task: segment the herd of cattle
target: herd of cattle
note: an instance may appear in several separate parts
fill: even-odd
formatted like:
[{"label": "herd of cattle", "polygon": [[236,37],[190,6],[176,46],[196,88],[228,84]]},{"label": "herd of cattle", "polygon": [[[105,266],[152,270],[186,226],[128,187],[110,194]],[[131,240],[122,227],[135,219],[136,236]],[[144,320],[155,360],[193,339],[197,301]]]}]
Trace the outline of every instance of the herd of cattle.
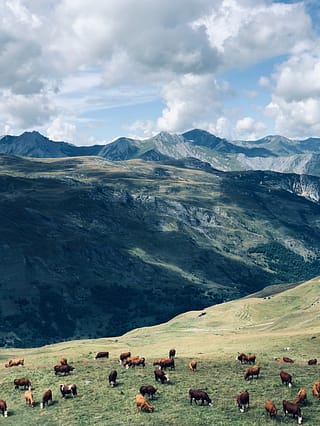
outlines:
[{"label": "herd of cattle", "polygon": [[[154,371],[154,380],[162,384],[169,383],[170,379],[166,369],[175,370],[175,361],[176,349],[170,349],[167,357],[157,359],[153,361]],[[298,424],[302,424],[302,418],[301,405],[305,404],[307,399],[307,391],[301,387],[294,401],[283,400],[282,405],[284,417],[290,414],[297,419]],[[153,400],[157,389],[151,384],[140,386],[139,392],[136,396],[136,406],[140,411],[153,412],[155,407],[146,399],[146,394]],[[254,364],[247,367],[244,373],[244,380],[252,380],[259,377],[261,369],[259,365],[255,365],[256,361],[256,354],[248,354],[240,353],[235,358],[242,364]],[[36,403],[33,397],[31,381],[27,378],[16,378],[13,383],[16,390],[23,387],[25,400],[28,406],[34,407]],[[145,358],[138,356],[132,356],[130,352],[125,352],[120,354],[119,361],[121,365],[127,369],[138,366],[145,367]],[[189,393],[190,405],[194,402],[201,401],[201,405],[207,404],[209,406],[213,406],[212,401],[207,392],[201,389],[190,389]],[[236,396],[236,404],[240,412],[244,413],[249,408],[250,396],[247,389]],[[69,375],[75,368],[69,364],[66,358],[62,357],[59,364],[53,367],[55,375]],[[68,385],[60,384],[59,387],[62,399],[69,395],[73,397],[77,396],[77,385],[73,383]],[[264,409],[271,419],[276,419],[278,410],[271,400],[267,398]],[[291,388],[293,384],[292,375],[285,371],[281,370],[279,376],[282,384]],[[43,408],[52,401],[52,391],[49,389],[44,392],[41,400],[40,407]],[[6,368],[24,365],[24,358],[10,359],[5,365]],[[108,377],[110,386],[113,387],[117,385],[117,370],[112,370]],[[312,392],[313,395],[320,400],[320,380],[313,383]],[[7,404],[5,400],[0,400],[0,411],[4,417],[8,416]],[[189,371],[196,372],[197,368],[197,360],[192,360],[188,365]],[[109,351],[96,353],[95,359],[104,358],[109,358]],[[287,357],[283,357],[276,360],[282,363],[293,363],[294,361]],[[317,365],[317,359],[311,359],[306,363],[309,365]]]}]

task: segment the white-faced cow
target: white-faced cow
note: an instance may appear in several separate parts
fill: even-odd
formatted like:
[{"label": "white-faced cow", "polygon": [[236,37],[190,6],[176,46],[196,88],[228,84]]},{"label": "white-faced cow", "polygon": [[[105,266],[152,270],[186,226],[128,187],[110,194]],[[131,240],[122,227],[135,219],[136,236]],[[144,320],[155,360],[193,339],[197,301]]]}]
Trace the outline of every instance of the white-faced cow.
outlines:
[{"label": "white-faced cow", "polygon": [[26,390],[26,389],[31,390],[31,381],[29,379],[25,378],[15,378],[14,381],[15,389],[18,389],[23,386],[23,389]]},{"label": "white-faced cow", "polygon": [[6,417],[8,416],[7,405],[5,400],[0,400],[0,411],[1,411],[3,416]]},{"label": "white-faced cow", "polygon": [[249,392],[246,390],[237,395],[236,399],[236,403],[241,413],[244,413],[245,409],[248,408],[249,408],[249,403],[250,399]]},{"label": "white-faced cow", "polygon": [[65,398],[67,394],[68,395],[72,395],[73,397],[77,396],[77,386],[74,384],[67,385],[61,384],[60,385],[60,391],[63,398]]},{"label": "white-faced cow", "polygon": [[110,386],[112,387],[116,386],[117,372],[116,370],[112,370],[109,375],[109,378],[108,376]]},{"label": "white-faced cow", "polygon": [[209,406],[212,406],[212,401],[207,392],[200,389],[190,389],[189,392],[190,403],[191,405],[193,400],[194,401],[196,405],[198,400],[199,402],[201,399],[201,405],[205,404],[204,403],[205,400]]},{"label": "white-faced cow", "polygon": [[298,405],[288,401],[287,400],[283,400],[283,408],[285,417],[288,414],[292,414],[294,418],[297,417],[297,420],[299,425],[302,424],[302,415],[300,407]]}]

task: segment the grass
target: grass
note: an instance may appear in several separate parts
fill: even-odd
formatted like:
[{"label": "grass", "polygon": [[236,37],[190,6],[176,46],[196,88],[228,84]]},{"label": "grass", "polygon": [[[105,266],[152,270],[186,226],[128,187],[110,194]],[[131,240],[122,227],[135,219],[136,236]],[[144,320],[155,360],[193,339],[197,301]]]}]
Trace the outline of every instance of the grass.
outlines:
[{"label": "grass", "polygon": [[[308,402],[303,408],[304,425],[317,426],[320,413],[320,402],[312,396],[311,390],[313,382],[320,379],[320,366],[307,366],[307,360],[318,356],[320,335],[319,282],[318,278],[272,296],[245,298],[208,308],[204,311],[185,313],[164,324],[135,330],[117,338],[72,341],[31,349],[1,349],[0,355],[0,398],[6,399],[10,416],[5,420],[8,425],[67,425],[157,426],[254,425],[259,426],[276,424],[265,415],[264,404],[266,399],[271,399],[279,410],[276,423],[283,425],[297,424],[295,419],[283,417],[282,399],[293,400],[301,386],[307,390]],[[171,347],[177,348],[176,370],[169,373],[171,383],[163,385],[155,383],[152,364],[154,359],[166,355]],[[154,384],[158,390],[152,403],[156,410],[152,413],[139,413],[135,405],[135,396],[141,385]],[[246,368],[234,360],[238,351],[256,353],[261,372],[259,379],[245,381],[243,375]],[[147,361],[146,367],[126,370],[118,364],[119,353],[130,349],[133,355],[145,356]],[[32,382],[36,407],[30,408],[25,405],[23,390],[14,390],[13,379],[27,376]],[[207,391],[213,402],[213,407],[190,404],[188,394],[189,388],[199,388]],[[58,377],[54,375],[53,367],[63,355],[77,368],[70,376]],[[235,396],[246,389],[250,392],[250,409],[242,415],[235,405]],[[59,392],[59,383],[75,383],[78,387],[78,398],[62,399]],[[53,392],[53,404],[41,411],[40,402],[42,394],[50,387]],[[279,373],[282,368],[293,376],[295,386],[291,389],[281,384]],[[4,364],[12,357],[25,357],[25,367],[4,368]],[[112,369],[118,370],[118,386],[111,388],[108,383],[108,375]],[[95,353],[104,350],[110,350],[110,359],[93,360]],[[294,364],[279,364],[275,359],[286,355],[295,360]],[[192,358],[198,359],[198,369],[194,374],[186,366]]]}]

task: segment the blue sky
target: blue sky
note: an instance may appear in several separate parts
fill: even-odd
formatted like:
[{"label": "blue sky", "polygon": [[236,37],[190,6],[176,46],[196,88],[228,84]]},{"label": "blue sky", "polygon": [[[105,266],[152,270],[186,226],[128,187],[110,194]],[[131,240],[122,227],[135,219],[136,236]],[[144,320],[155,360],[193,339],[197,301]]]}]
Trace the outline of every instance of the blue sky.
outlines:
[{"label": "blue sky", "polygon": [[162,131],[179,133],[195,127],[204,129],[219,136],[234,139],[254,139],[270,134],[281,134],[294,139],[320,135],[320,0],[293,1],[276,0],[109,0],[105,2],[98,0],[0,0],[0,134],[19,134],[27,130],[37,130],[54,140],[65,140],[81,146],[108,142],[119,136],[145,138]]}]

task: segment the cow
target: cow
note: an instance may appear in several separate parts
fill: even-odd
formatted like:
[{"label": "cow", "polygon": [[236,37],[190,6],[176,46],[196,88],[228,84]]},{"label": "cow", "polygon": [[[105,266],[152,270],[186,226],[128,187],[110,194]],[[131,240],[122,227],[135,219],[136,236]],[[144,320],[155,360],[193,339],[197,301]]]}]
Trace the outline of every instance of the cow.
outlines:
[{"label": "cow", "polygon": [[196,405],[197,403],[197,401],[201,400],[201,405],[203,405],[205,400],[207,402],[209,406],[212,406],[212,401],[210,397],[209,398],[208,393],[200,389],[189,389],[190,405],[194,399]]},{"label": "cow", "polygon": [[243,413],[245,412],[245,408],[249,408],[249,399],[250,401],[249,392],[246,390],[236,396],[236,403],[238,406],[241,413]]},{"label": "cow", "polygon": [[157,381],[159,381],[162,383],[160,384],[169,383],[170,380],[168,374],[167,374],[162,370],[157,369],[155,370],[154,371],[155,380]]},{"label": "cow", "polygon": [[6,365],[5,363],[5,367],[7,368],[15,366],[24,365],[24,358],[18,358],[16,359],[10,359]]},{"label": "cow", "polygon": [[174,358],[162,358],[164,359],[160,359],[159,364],[160,369],[162,370],[168,368],[172,369],[171,370],[175,369],[175,365]]},{"label": "cow", "polygon": [[27,404],[32,407],[34,407],[36,404],[33,398],[33,395],[31,391],[29,390],[27,390],[24,395],[25,396],[26,404]]},{"label": "cow", "polygon": [[68,363],[67,358],[63,357],[60,359],[60,365],[68,365]]},{"label": "cow", "polygon": [[31,383],[29,379],[25,378],[15,378],[14,381],[15,389],[19,389],[20,386],[23,386],[24,390],[29,389],[27,390],[31,390]]},{"label": "cow", "polygon": [[236,360],[240,362],[242,364],[246,363],[248,362],[248,358],[246,354],[244,353],[239,353],[236,358]]},{"label": "cow", "polygon": [[61,384],[59,386],[62,397],[63,398],[65,398],[66,395],[72,395],[73,397],[77,396],[77,386],[74,384],[67,385]]},{"label": "cow", "polygon": [[42,397],[42,400],[40,404],[41,408],[43,409],[47,403],[47,407],[49,405],[49,401],[53,402],[52,401],[52,393],[51,389],[50,389],[45,392],[44,393]]},{"label": "cow", "polygon": [[317,363],[317,359],[315,358],[316,359],[312,359],[308,360],[307,364],[310,365],[316,365]]},{"label": "cow", "polygon": [[104,358],[109,358],[109,352],[107,351],[103,351],[105,352],[98,352],[95,357],[95,359]]},{"label": "cow", "polygon": [[265,405],[265,409],[267,413],[268,415],[269,413],[270,418],[276,418],[277,414],[277,409],[273,402],[270,400],[266,400]]},{"label": "cow", "polygon": [[305,403],[307,398],[307,394],[305,389],[301,388],[298,392],[296,399],[294,401],[295,404],[303,404]]},{"label": "cow", "polygon": [[148,395],[153,399],[155,394],[157,390],[154,386],[150,385],[140,386],[140,392],[142,396]]},{"label": "cow", "polygon": [[119,359],[120,364],[122,364],[123,365],[125,360],[130,357],[131,357],[131,353],[129,350],[128,352],[124,352],[120,354]]},{"label": "cow", "polygon": [[247,355],[247,360],[248,364],[255,364],[256,360],[256,355],[254,354],[251,354]]},{"label": "cow", "polygon": [[283,371],[279,371],[281,372],[279,373],[282,383],[291,388],[293,384],[292,380],[292,376],[288,373]]},{"label": "cow", "polygon": [[3,417],[7,417],[8,416],[7,405],[5,400],[0,400],[0,410],[2,413]]},{"label": "cow", "polygon": [[145,358],[143,357],[134,357],[132,358],[130,357],[125,360],[124,364],[127,369],[131,367],[135,368],[133,367],[137,366],[142,365],[143,369],[145,366]]},{"label": "cow", "polygon": [[282,358],[278,358],[277,361],[277,362],[281,363],[285,362],[286,363],[294,363],[294,360],[290,359],[292,358],[286,357],[280,357]]},{"label": "cow", "polygon": [[315,381],[313,385],[312,390],[313,395],[319,399],[320,399],[320,381]]},{"label": "cow", "polygon": [[170,357],[168,358],[172,358],[175,357],[176,353],[176,349],[170,349],[169,352],[168,356]]},{"label": "cow", "polygon": [[256,365],[256,366],[248,368],[245,372],[244,377],[245,380],[252,378],[252,380],[255,375],[258,379],[260,372],[260,367]]},{"label": "cow", "polygon": [[139,394],[137,394],[136,397],[136,405],[137,407],[140,411],[144,410],[145,411],[152,412],[154,411],[154,407],[149,403],[143,395]]},{"label": "cow", "polygon": [[294,419],[297,415],[297,420],[299,425],[302,424],[302,415],[300,407],[296,404],[293,403],[286,400],[283,400],[283,408],[285,417],[288,414],[292,414]]},{"label": "cow", "polygon": [[66,375],[68,374],[75,369],[72,365],[67,364],[65,365],[58,365],[54,366],[55,375],[58,375],[60,373],[64,375]]},{"label": "cow", "polygon": [[188,365],[189,369],[194,372],[196,371],[197,367],[197,362],[196,360],[192,360]]},{"label": "cow", "polygon": [[116,370],[112,370],[109,375],[109,378],[108,376],[110,386],[112,387],[116,386],[117,372]]}]

